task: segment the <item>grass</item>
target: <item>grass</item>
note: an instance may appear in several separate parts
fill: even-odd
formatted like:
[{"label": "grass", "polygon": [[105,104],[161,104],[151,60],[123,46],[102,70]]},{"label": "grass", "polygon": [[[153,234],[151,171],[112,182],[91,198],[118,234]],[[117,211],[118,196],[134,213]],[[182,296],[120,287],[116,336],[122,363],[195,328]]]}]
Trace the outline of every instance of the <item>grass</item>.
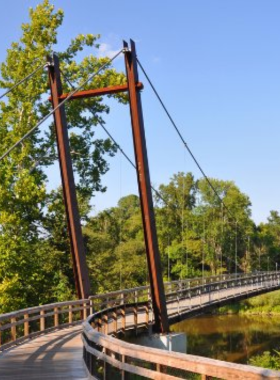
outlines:
[{"label": "grass", "polygon": [[266,294],[251,298],[247,300],[237,303],[230,305],[224,306],[217,309],[217,314],[276,314],[274,315],[280,314],[280,291],[275,291]]}]

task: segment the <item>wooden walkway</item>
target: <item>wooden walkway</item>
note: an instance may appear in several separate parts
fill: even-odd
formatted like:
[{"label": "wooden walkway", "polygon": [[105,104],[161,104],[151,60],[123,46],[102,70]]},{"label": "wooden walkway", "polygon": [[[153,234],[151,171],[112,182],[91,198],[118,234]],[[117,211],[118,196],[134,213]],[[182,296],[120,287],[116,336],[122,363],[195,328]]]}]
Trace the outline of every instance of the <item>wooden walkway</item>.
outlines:
[{"label": "wooden walkway", "polygon": [[82,353],[81,326],[74,327],[58,331],[31,340],[27,343],[12,348],[0,354],[0,380],[25,380],[29,379],[33,380],[48,379],[88,379],[87,371],[83,362]]},{"label": "wooden walkway", "polygon": [[[83,346],[81,338],[81,324],[74,327],[67,328],[43,335],[31,340],[26,339],[25,343],[15,346],[0,353],[0,380],[12,380],[69,379],[84,380],[90,378],[87,371],[82,357],[83,351]],[[168,303],[167,308],[169,317],[180,316],[189,312],[190,316],[197,311],[201,313],[203,308],[225,301],[233,300],[244,295],[249,296],[253,293],[268,291],[280,288],[280,278],[277,271],[277,278],[267,281],[260,281],[256,283],[245,281],[244,285],[240,280],[229,280],[229,286],[231,282],[237,281],[236,286],[227,288],[216,284],[208,284],[201,287],[188,288],[175,293],[173,299]],[[49,305],[27,309],[2,316],[2,321],[7,324],[7,330],[11,329],[11,334],[14,328],[12,323],[18,323],[19,319],[23,320],[30,315],[38,314],[36,318],[41,321],[42,317],[53,313],[55,322],[59,322],[56,312],[71,313],[71,322],[73,314],[73,304],[76,309],[81,305],[81,310],[85,307],[89,308],[89,300],[80,300],[71,302]],[[117,320],[118,327],[122,327],[124,323],[127,327],[131,327],[135,324],[134,314],[124,314],[125,321],[119,312]],[[146,323],[147,317],[146,312],[139,310],[137,318],[138,323]],[[114,323],[109,323],[106,328],[109,333],[115,331]],[[201,292],[204,286],[209,288],[207,293]],[[150,311],[149,320],[153,317]],[[134,295],[134,289],[130,290]]]}]

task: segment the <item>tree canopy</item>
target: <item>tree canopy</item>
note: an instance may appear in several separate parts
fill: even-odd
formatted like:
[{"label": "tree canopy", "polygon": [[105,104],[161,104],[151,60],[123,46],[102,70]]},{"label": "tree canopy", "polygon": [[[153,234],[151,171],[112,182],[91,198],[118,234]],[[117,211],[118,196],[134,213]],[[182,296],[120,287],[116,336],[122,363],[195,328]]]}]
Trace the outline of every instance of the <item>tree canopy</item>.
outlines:
[{"label": "tree canopy", "polygon": [[[47,169],[53,168],[57,159],[54,126],[51,120],[26,139],[4,159],[0,161],[0,312],[6,312],[28,306],[69,299],[75,297],[71,259],[61,187],[53,188],[48,187]],[[280,217],[277,211],[272,210],[267,222],[256,226],[251,217],[251,203],[249,197],[240,191],[234,182],[215,179],[211,181],[223,203],[216,196],[205,179],[195,179],[193,173],[174,173],[168,184],[160,184],[155,200],[155,210],[159,244],[165,280],[174,280],[182,278],[238,271],[268,270],[277,268],[280,257]],[[121,198],[116,206],[102,211],[93,218],[90,213],[90,202],[96,192],[106,192],[101,178],[109,169],[107,158],[115,155],[117,148],[110,139],[96,139],[96,128],[110,110],[101,96],[80,101],[66,102],[66,109],[71,149],[80,213],[83,221],[88,263],[93,293],[97,293],[146,284],[148,277],[141,215],[138,195],[129,195]],[[64,92],[70,92],[73,86],[78,86],[103,65],[108,62],[108,67],[86,84],[85,89],[125,83],[125,76],[109,65],[109,58],[98,56],[99,34],[81,34],[73,38],[64,50],[60,50],[58,31],[63,22],[64,11],[55,9],[49,0],[45,0],[29,12],[29,22],[22,24],[22,33],[19,41],[12,43],[8,50],[6,59],[1,65],[0,88],[8,89],[46,61],[46,57],[57,51],[60,62]],[[0,100],[0,156],[50,112],[47,70],[38,70],[32,78]],[[126,96],[114,95],[120,103],[126,103]]]},{"label": "tree canopy", "polygon": [[[61,188],[48,190],[47,185],[46,168],[51,167],[57,160],[54,127],[52,122],[37,130],[10,153],[8,157],[0,162],[0,306],[0,311],[5,311],[24,306],[69,297],[73,292],[73,282]],[[99,35],[88,34],[75,36],[64,51],[59,51],[58,30],[62,23],[64,14],[62,10],[56,10],[47,0],[45,0],[29,12],[30,21],[22,25],[22,34],[19,41],[12,43],[7,52],[6,60],[1,65],[1,74],[0,87],[7,89],[11,87],[44,62],[55,49],[59,57],[63,78],[63,92],[71,92],[71,84],[78,86],[103,64],[109,62],[109,58],[97,58]],[[88,216],[90,209],[90,199],[96,191],[105,191],[101,178],[109,169],[106,157],[114,155],[116,148],[110,139],[96,139],[95,128],[102,119],[102,114],[110,112],[108,107],[100,97],[80,102],[67,102],[66,107],[71,151],[81,214],[84,219]],[[1,155],[41,120],[52,109],[49,100],[48,75],[46,70],[38,70],[34,76],[4,97],[0,103],[1,120],[0,118]],[[93,88],[124,83],[125,79],[124,75],[108,65],[108,68],[88,82],[86,88]],[[90,48],[92,53],[88,55],[81,54],[84,48]],[[119,101],[124,102],[124,97],[117,96]]]}]

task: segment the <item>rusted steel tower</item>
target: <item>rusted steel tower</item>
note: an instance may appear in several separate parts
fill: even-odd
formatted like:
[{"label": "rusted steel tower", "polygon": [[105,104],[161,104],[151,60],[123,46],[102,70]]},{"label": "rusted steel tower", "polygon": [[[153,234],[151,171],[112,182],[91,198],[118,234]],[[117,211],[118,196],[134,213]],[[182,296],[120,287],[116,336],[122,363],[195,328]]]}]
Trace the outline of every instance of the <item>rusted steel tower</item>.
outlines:
[{"label": "rusted steel tower", "polygon": [[[155,318],[154,331],[164,333],[169,331],[166,303],[156,229],[149,170],[140,92],[143,86],[138,80],[138,75],[135,43],[130,40],[130,49],[124,41],[124,56],[127,79],[127,85],[116,86],[76,92],[69,100],[79,99],[128,91],[136,166],[139,191],[146,249],[153,309]],[[69,145],[65,110],[63,106],[54,113],[60,164],[64,197],[73,258],[75,278],[79,296],[83,297],[89,295],[89,282],[85,259],[75,188]],[[58,58],[54,55],[52,64],[49,68],[49,74],[53,108],[57,105],[70,94],[62,94]]]},{"label": "rusted steel tower", "polygon": [[[88,271],[86,263],[85,252],[83,241],[79,211],[78,206],[71,157],[65,109],[64,104],[55,111],[54,115],[55,127],[62,184],[63,190],[63,194],[66,212],[68,229],[70,240],[73,265],[76,289],[79,298],[87,298],[90,294],[90,285]],[[53,108],[56,108],[59,104],[62,91],[58,57],[54,54],[48,67],[49,73],[49,79],[51,91],[51,96]]]},{"label": "rusted steel tower", "polygon": [[158,332],[168,332],[168,321],[161,264],[156,228],[152,195],[146,144],[144,125],[140,91],[135,87],[138,80],[138,75],[136,53],[135,45],[134,41],[130,41],[130,49],[128,49],[128,44],[124,41],[125,57],[125,62],[128,86],[131,120],[133,135],[135,157],[138,183],[140,198],[146,250],[150,281],[151,292],[153,308],[155,319],[155,330]]}]

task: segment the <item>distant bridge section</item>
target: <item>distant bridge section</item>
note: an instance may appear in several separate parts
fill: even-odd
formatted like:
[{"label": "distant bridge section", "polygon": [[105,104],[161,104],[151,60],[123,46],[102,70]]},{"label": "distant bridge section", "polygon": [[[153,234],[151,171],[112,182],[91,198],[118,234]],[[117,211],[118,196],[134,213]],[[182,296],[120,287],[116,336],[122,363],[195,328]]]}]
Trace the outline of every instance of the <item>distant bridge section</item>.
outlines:
[{"label": "distant bridge section", "polygon": [[[144,330],[151,330],[153,325],[153,315],[148,287],[144,286],[90,297],[84,300],[72,301],[39,306],[1,315],[0,320],[1,344],[0,348],[3,352],[0,356],[0,379],[32,379],[49,376],[53,379],[65,377],[75,379],[78,371],[80,378],[87,378],[89,374],[95,378],[120,379],[129,373],[153,379],[179,379],[197,375],[206,380],[207,376],[224,379],[280,379],[280,372],[223,362],[202,357],[165,351],[131,344],[117,338],[122,335],[134,334]],[[171,323],[203,313],[209,309],[275,290],[280,289],[280,271],[248,274],[226,275],[170,282],[165,284],[168,316]],[[82,332],[83,348],[80,337],[81,325],[84,320]],[[31,340],[39,335],[43,336]]]}]

